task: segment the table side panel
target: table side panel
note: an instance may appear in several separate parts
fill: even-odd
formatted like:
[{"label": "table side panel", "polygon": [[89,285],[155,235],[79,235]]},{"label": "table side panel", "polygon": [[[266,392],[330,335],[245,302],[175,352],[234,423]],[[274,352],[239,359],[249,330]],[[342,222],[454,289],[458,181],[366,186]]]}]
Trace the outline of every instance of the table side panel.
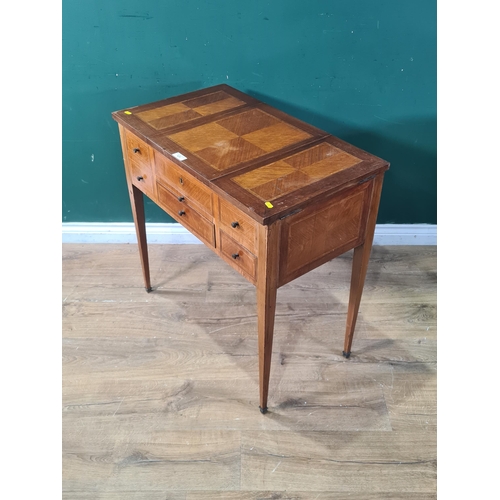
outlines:
[{"label": "table side panel", "polygon": [[300,276],[339,255],[361,244],[364,237],[364,228],[370,201],[372,182],[364,183],[313,205],[296,214],[287,217],[282,220],[280,272],[279,282],[280,286]]}]

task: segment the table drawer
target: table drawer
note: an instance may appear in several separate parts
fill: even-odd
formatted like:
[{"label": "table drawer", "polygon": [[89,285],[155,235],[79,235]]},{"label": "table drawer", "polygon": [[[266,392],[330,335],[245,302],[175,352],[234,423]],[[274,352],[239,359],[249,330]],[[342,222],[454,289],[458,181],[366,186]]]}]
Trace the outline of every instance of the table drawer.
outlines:
[{"label": "table drawer", "polygon": [[179,201],[177,197],[161,185],[157,184],[158,198],[158,203],[163,208],[176,220],[187,228],[198,238],[208,245],[215,247],[215,231],[214,224],[206,219],[194,209],[183,202]]},{"label": "table drawer", "polygon": [[223,231],[222,230],[218,233],[220,234],[219,248],[222,256],[234,267],[253,282],[255,282],[256,272],[256,264],[257,258],[250,252],[236,241],[234,240]]},{"label": "table drawer", "polygon": [[203,212],[210,217],[213,217],[212,200],[212,191],[191,175],[184,171],[166,157],[155,151],[156,173],[159,182],[186,197],[190,205],[195,204],[197,210]]},{"label": "table drawer", "polygon": [[256,253],[257,245],[257,231],[256,222],[237,208],[219,197],[219,211],[218,218],[221,225],[227,233],[232,238],[240,243],[252,252]]},{"label": "table drawer", "polygon": [[143,165],[138,164],[134,162],[130,162],[130,174],[131,182],[148,196],[154,200],[156,200],[156,185],[154,176],[152,172],[151,166]]},{"label": "table drawer", "polygon": [[152,153],[150,146],[133,134],[127,131],[126,136],[126,149],[127,155],[130,161],[135,163],[138,165],[145,166],[151,168],[151,163],[153,158]]}]

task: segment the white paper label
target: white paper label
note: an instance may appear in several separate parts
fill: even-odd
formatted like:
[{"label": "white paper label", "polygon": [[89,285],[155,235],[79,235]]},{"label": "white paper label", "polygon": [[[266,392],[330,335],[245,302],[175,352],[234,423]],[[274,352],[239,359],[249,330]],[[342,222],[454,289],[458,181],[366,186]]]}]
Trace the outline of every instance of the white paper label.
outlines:
[{"label": "white paper label", "polygon": [[179,152],[175,152],[177,153],[173,153],[172,156],[181,161],[183,161],[187,159],[188,158]]}]

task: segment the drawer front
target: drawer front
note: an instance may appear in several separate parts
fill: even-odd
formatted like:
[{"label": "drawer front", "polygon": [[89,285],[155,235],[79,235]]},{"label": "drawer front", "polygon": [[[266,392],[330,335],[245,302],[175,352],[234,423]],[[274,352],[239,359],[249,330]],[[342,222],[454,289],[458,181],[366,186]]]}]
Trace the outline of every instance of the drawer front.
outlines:
[{"label": "drawer front", "polygon": [[126,133],[127,140],[126,149],[129,160],[137,165],[146,166],[151,166],[152,158],[151,148],[143,141],[133,134],[129,132]]},{"label": "drawer front", "polygon": [[186,198],[189,205],[195,205],[197,210],[201,211],[210,217],[213,217],[212,200],[212,192],[204,185],[192,176],[184,171],[168,159],[155,151],[156,171],[158,181],[163,184],[171,190],[182,195]]},{"label": "drawer front", "polygon": [[158,195],[158,202],[172,217],[183,225],[193,233],[198,238],[208,245],[215,247],[215,231],[214,224],[206,219],[199,213],[191,207],[187,206],[184,202],[180,202],[177,197],[158,183],[157,187]]},{"label": "drawer front", "polygon": [[220,198],[219,199],[219,221],[225,232],[232,238],[240,243],[252,252],[256,253],[257,245],[257,223],[237,208]]},{"label": "drawer front", "polygon": [[152,173],[152,169],[150,165],[141,165],[131,162],[130,165],[130,172],[131,182],[148,196],[154,200],[156,200],[156,185],[154,176]]},{"label": "drawer front", "polygon": [[255,283],[257,258],[250,252],[226,234],[222,229],[220,232],[220,251],[222,256],[234,267],[253,282]]}]

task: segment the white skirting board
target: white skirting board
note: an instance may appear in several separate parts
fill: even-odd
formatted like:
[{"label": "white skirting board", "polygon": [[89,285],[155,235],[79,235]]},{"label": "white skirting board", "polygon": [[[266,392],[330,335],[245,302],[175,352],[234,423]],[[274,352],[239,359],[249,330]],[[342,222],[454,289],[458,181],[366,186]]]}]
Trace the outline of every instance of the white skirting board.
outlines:
[{"label": "white skirting board", "polygon": [[[62,223],[62,243],[137,243],[134,225],[133,223]],[[375,231],[374,245],[390,246],[395,245],[437,245],[437,225],[425,224],[378,224]],[[178,223],[146,223],[147,241],[152,244],[200,244],[201,242]]]}]

